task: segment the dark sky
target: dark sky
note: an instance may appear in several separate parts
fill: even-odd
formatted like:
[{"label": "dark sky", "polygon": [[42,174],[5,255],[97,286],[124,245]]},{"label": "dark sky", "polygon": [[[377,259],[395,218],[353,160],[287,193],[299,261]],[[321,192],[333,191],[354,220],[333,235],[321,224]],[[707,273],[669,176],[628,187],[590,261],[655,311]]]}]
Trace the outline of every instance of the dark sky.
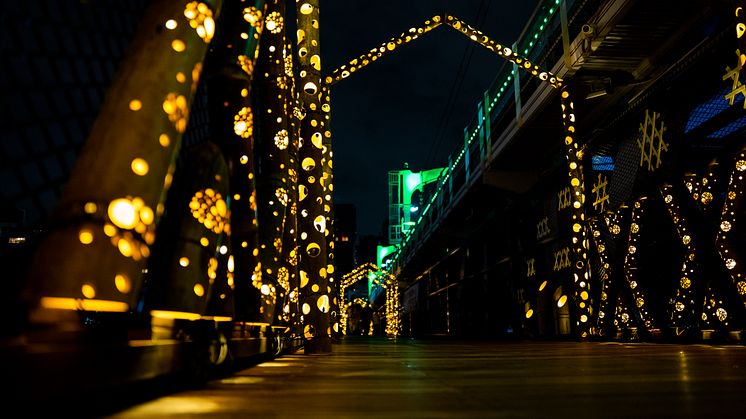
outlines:
[{"label": "dark sky", "polygon": [[[444,166],[448,158],[463,141],[463,129],[476,115],[477,104],[503,64],[503,60],[444,25],[375,62],[332,87],[332,124],[334,155],[335,202],[354,204],[357,209],[358,235],[380,234],[387,215],[387,171],[402,168],[406,161],[414,172]],[[533,0],[339,0],[321,2],[321,40],[322,68],[325,75],[372,48],[444,11],[481,30],[495,41],[510,44],[516,41],[539,1]]]}]

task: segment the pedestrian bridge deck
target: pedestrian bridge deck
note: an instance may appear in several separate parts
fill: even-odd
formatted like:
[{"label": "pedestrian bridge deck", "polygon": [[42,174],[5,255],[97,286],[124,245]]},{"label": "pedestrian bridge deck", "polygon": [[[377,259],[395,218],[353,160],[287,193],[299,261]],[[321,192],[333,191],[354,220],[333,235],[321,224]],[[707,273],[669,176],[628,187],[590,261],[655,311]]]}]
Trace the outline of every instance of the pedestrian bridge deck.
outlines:
[{"label": "pedestrian bridge deck", "polygon": [[746,346],[607,343],[545,342],[470,342],[447,340],[420,340],[353,337],[335,345],[333,355],[311,356],[291,354],[241,370],[230,376],[210,381],[205,388],[174,393],[126,408],[110,416],[118,418],[194,417],[315,418],[354,418],[591,417],[739,417],[746,409]]}]

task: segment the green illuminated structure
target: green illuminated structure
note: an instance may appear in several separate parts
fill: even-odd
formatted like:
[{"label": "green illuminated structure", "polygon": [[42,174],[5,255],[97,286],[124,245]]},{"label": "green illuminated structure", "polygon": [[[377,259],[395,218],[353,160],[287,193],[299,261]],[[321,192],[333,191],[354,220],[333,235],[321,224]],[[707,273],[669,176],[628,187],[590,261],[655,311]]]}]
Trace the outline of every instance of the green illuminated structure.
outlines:
[{"label": "green illuminated structure", "polygon": [[[388,171],[389,215],[388,239],[390,245],[398,245],[414,226],[421,213],[418,200],[413,201],[413,195],[417,192],[423,193],[423,189],[426,185],[437,181],[443,172],[443,167],[419,172],[412,172],[405,162],[405,170]],[[382,262],[379,249],[378,265],[382,267]]]}]

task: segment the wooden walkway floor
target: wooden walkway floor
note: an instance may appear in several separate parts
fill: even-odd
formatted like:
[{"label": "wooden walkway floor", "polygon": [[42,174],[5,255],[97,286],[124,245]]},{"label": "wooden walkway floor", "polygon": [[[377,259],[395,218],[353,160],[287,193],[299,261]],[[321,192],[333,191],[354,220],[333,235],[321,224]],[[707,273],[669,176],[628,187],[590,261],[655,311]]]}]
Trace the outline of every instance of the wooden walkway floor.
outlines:
[{"label": "wooden walkway floor", "polygon": [[238,372],[232,376],[212,381],[203,389],[172,394],[111,414],[111,418],[160,418],[164,417],[217,418],[582,418],[696,417],[741,418],[746,410],[746,346],[545,342],[474,343],[453,341],[429,341],[352,338],[334,346],[334,354],[325,356],[287,355]]}]

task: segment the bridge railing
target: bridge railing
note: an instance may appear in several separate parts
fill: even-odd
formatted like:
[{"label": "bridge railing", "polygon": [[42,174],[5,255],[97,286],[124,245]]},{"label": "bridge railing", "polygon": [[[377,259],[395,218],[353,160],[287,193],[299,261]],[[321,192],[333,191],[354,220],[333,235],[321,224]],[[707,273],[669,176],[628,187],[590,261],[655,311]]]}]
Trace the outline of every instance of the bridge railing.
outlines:
[{"label": "bridge railing", "polygon": [[[477,113],[464,130],[464,141],[459,144],[449,158],[447,167],[419,217],[414,228],[404,237],[398,251],[389,265],[390,271],[396,274],[407,264],[474,183],[481,178],[484,169],[496,155],[492,152],[509,139],[492,133],[501,133],[513,122],[521,117],[519,104],[531,98],[542,85],[533,77],[522,76],[510,62],[504,62],[493,82],[477,105]],[[555,68],[563,58],[564,51],[562,36],[561,0],[544,0],[538,8],[514,46],[518,52],[544,68]],[[596,0],[566,0],[568,32],[577,34],[584,21],[584,10],[592,10]]]}]

